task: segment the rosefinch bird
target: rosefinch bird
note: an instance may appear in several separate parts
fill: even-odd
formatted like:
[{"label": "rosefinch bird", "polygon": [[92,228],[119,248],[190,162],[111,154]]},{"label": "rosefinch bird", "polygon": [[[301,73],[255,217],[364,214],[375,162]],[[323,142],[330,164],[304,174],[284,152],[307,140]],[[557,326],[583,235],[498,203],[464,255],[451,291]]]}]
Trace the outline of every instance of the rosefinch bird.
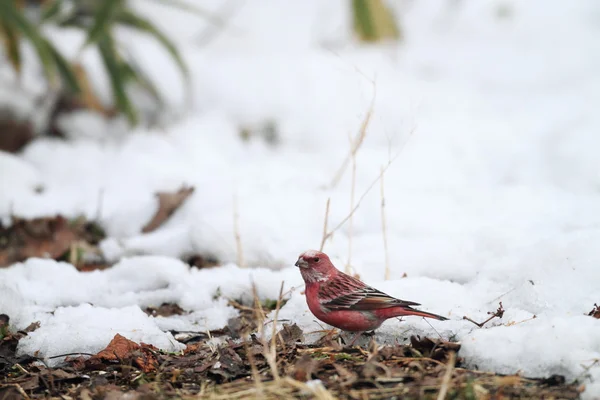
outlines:
[{"label": "rosefinch bird", "polygon": [[333,265],[327,255],[319,251],[309,250],[300,255],[295,265],[299,268],[306,285],[305,293],[308,306],[315,317],[324,322],[345,331],[362,332],[374,330],[389,318],[414,315],[442,320],[448,320],[444,317],[410,308],[421,304],[395,298],[367,285],[359,280],[340,271]]}]

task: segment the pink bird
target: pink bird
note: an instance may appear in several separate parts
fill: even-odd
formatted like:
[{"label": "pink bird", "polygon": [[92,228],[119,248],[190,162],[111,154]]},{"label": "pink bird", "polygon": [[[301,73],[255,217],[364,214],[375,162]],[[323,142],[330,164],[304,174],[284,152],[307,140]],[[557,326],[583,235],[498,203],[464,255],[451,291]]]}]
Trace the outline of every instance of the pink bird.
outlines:
[{"label": "pink bird", "polygon": [[421,304],[395,298],[367,285],[359,280],[340,271],[332,264],[328,256],[320,251],[308,250],[300,255],[295,265],[299,268],[306,285],[305,293],[308,306],[315,317],[324,322],[345,331],[360,332],[370,331],[376,329],[386,320],[390,318],[405,316],[418,316],[447,321],[446,317],[410,308]]}]

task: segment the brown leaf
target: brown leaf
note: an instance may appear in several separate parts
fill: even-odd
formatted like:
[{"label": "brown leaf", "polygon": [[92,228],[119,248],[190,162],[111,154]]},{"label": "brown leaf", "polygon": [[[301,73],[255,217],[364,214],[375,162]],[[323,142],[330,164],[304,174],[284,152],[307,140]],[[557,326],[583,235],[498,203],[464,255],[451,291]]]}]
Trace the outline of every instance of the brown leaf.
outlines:
[{"label": "brown leaf", "polygon": [[32,122],[21,120],[9,110],[2,109],[0,112],[0,151],[15,153],[19,151],[35,137]]},{"label": "brown leaf", "polygon": [[256,320],[245,314],[241,313],[239,316],[228,319],[227,327],[232,338],[237,339],[249,334],[254,331],[255,331],[257,327]]},{"label": "brown leaf", "polygon": [[304,339],[303,330],[294,323],[293,325],[284,324],[283,328],[279,331],[278,335],[286,345],[290,345],[295,343],[299,341],[303,343]]},{"label": "brown leaf", "polygon": [[28,376],[21,382],[19,382],[19,384],[23,390],[33,390],[37,389],[40,385],[40,381],[39,376],[38,374],[33,374],[29,376]]},{"label": "brown leaf", "polygon": [[591,316],[597,319],[600,319],[600,307],[599,305],[595,303],[593,309],[586,315]]},{"label": "brown leaf", "polygon": [[157,350],[154,346],[143,343],[140,345],[126,338],[117,333],[107,347],[86,361],[86,366],[98,368],[98,361],[103,362],[112,362],[116,361],[120,362],[126,360],[132,360],[136,366],[145,372],[150,372],[156,370],[158,363],[155,353]]},{"label": "brown leaf", "polygon": [[[30,219],[23,219],[16,217],[12,217],[12,226],[5,228],[0,222],[0,267],[7,266],[17,262],[23,261],[31,257],[37,257],[58,259],[69,251],[73,244],[86,238],[91,238],[90,224],[83,219],[79,219],[72,222],[63,217],[59,216]],[[95,240],[99,239],[100,231],[94,235]]]},{"label": "brown leaf", "polygon": [[316,371],[319,365],[319,361],[314,359],[313,357],[308,354],[305,354],[295,362],[292,374],[293,379],[304,382],[311,380],[314,372]]},{"label": "brown leaf", "polygon": [[220,347],[218,350],[218,361],[214,364],[210,370],[210,373],[215,376],[220,376],[224,380],[231,380],[243,375],[246,371],[246,364],[238,354],[230,347]]},{"label": "brown leaf", "polygon": [[142,232],[147,233],[152,232],[163,224],[181,205],[194,191],[194,187],[186,187],[184,186],[176,192],[160,192],[156,193],[156,197],[158,197],[159,204],[157,212],[149,223],[143,227]]},{"label": "brown leaf", "polygon": [[186,261],[190,266],[195,267],[199,269],[216,267],[222,264],[214,257],[197,254],[188,258]]},{"label": "brown leaf", "polygon": [[[461,345],[459,343],[451,342],[428,338],[427,337],[421,338],[418,336],[411,336],[410,339],[412,346],[424,356],[443,362],[447,360],[450,352],[453,352],[457,353],[460,349]],[[457,360],[457,366],[459,361]]]},{"label": "brown leaf", "polygon": [[178,304],[170,303],[164,303],[157,307],[148,307],[143,311],[147,314],[154,317],[158,316],[167,317],[175,315],[183,315],[184,311]]}]

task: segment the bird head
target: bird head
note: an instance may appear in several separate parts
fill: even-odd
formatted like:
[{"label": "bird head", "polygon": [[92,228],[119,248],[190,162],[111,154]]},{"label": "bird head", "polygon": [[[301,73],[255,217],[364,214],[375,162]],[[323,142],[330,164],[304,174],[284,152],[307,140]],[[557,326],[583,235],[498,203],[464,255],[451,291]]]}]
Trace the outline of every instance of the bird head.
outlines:
[{"label": "bird head", "polygon": [[326,254],[322,252],[314,250],[308,250],[301,254],[295,264],[299,269],[305,281],[318,281],[326,279],[337,272],[337,271]]}]

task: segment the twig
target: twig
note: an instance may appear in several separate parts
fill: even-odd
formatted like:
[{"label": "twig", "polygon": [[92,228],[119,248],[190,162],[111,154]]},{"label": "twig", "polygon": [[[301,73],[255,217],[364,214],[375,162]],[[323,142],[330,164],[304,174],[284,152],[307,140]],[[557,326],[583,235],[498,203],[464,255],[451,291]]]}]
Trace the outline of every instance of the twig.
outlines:
[{"label": "twig", "polygon": [[256,361],[252,352],[248,345],[248,341],[244,341],[244,345],[245,349],[251,369],[251,373],[255,384],[258,396],[262,398],[263,388],[262,380],[261,378],[256,365]]},{"label": "twig", "polygon": [[[253,282],[252,288],[255,306],[255,311],[258,322],[257,330],[263,347],[263,356],[267,362],[272,373],[274,380],[279,380],[280,378],[276,361],[276,350],[274,345],[269,346],[264,335],[264,322],[266,318],[260,301],[257,292],[256,286]],[[280,293],[280,299],[283,288],[283,281]],[[278,307],[282,304],[278,299]],[[276,327],[276,320],[273,326]]]},{"label": "twig", "polygon": [[239,216],[237,196],[235,194],[233,197],[233,202],[234,236],[236,244],[237,262],[238,266],[245,269],[245,262],[243,254],[243,250],[239,226]]},{"label": "twig", "polygon": [[[363,193],[354,207],[347,216],[330,231],[324,235],[322,241],[322,245],[328,239],[349,220],[359,207],[366,196],[381,178],[381,173],[368,187],[364,193]],[[395,157],[391,160],[388,163],[383,169],[384,171],[388,169],[392,162],[398,157],[400,153],[397,153]]]},{"label": "twig", "polygon": [[438,394],[437,400],[443,400],[445,399],[449,389],[451,381],[451,379],[454,369],[456,361],[456,352],[450,352],[446,371],[443,377],[441,386],[440,391]]},{"label": "twig", "polygon": [[[392,164],[401,154],[406,145],[414,133],[414,129],[413,129],[406,140],[401,146],[395,156],[388,160],[388,162],[382,169],[380,173],[374,181],[369,185],[365,191],[360,197],[357,202],[348,215],[336,226],[331,231],[327,232],[327,219],[326,219],[324,228],[324,232],[321,244],[321,249],[322,251],[325,242],[339,229],[348,221],[360,206],[364,199],[375,185],[375,184],[379,182],[383,175]],[[326,214],[327,218],[329,211],[329,198],[328,200]]]},{"label": "twig", "polygon": [[278,298],[276,305],[274,317],[273,319],[271,343],[271,351],[274,355],[276,352],[276,346],[277,326],[278,316],[280,309],[283,297],[283,295],[284,281],[281,282],[280,290]]},{"label": "twig", "polygon": [[[24,399],[25,399],[29,400],[30,398],[21,386],[17,383],[9,383],[5,385],[9,387],[11,386],[15,388],[19,393],[22,397]],[[5,398],[9,398],[8,396]]]},{"label": "twig", "polygon": [[[344,160],[342,164],[336,173],[330,185],[330,189],[331,188],[335,187],[339,182],[345,171],[350,160],[353,159],[364,141],[369,123],[373,113],[374,105],[376,97],[376,86],[374,80],[369,79],[369,80],[373,87],[373,95],[368,109],[362,122],[359,130],[355,139],[351,141],[351,148],[349,153]],[[366,79],[366,75],[362,74],[364,75]]]},{"label": "twig", "polygon": [[88,353],[82,352],[75,352],[73,353],[68,353],[46,357],[48,359],[52,359],[69,356],[79,355],[94,356],[95,354]]},{"label": "twig", "polygon": [[324,246],[325,242],[328,238],[330,235],[328,236],[327,232],[330,203],[331,198],[328,198],[326,204],[326,208],[324,221],[323,232],[322,238],[320,246],[320,251],[323,251]]},{"label": "twig", "polygon": [[[352,210],[354,206],[355,198],[356,176],[356,152],[352,152],[351,156],[352,164],[352,178],[351,183],[350,206],[350,210]],[[348,259],[345,267],[345,271],[348,275],[350,273],[350,269],[352,253],[353,224],[353,217],[349,218],[348,235]],[[350,143],[352,147],[352,140],[350,137]]]},{"label": "twig", "polygon": [[382,235],[384,248],[385,262],[385,270],[384,279],[389,281],[390,277],[390,273],[389,256],[387,236],[387,227],[385,209],[384,179],[384,171],[382,166],[381,173],[380,184],[381,202],[381,207],[382,229]]},{"label": "twig", "polygon": [[504,325],[507,326],[512,326],[520,324],[526,322],[536,319],[537,319],[537,315],[533,315],[532,317],[525,319],[521,321],[515,322],[510,322]]},{"label": "twig", "polygon": [[497,310],[494,312],[488,312],[489,318],[484,321],[480,323],[478,323],[470,318],[466,316],[463,316],[463,320],[467,320],[467,321],[471,322],[481,328],[487,323],[493,319],[496,318],[502,318],[505,311],[503,308],[502,302],[499,302],[499,306]]}]

